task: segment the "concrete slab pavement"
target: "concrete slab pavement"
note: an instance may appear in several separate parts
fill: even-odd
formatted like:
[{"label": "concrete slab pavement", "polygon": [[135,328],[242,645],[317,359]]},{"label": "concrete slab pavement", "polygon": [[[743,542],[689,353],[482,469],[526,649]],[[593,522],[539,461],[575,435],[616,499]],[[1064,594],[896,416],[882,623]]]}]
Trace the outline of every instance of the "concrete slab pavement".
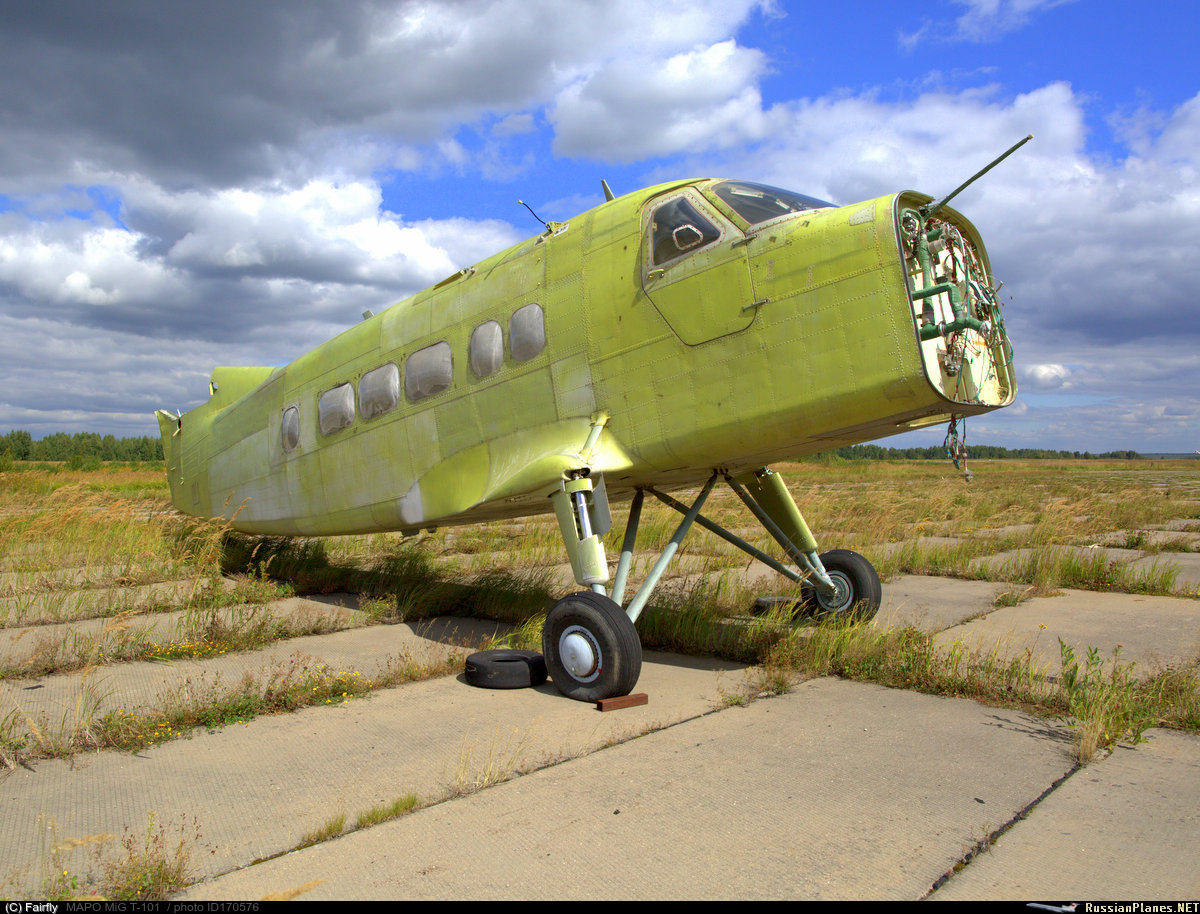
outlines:
[{"label": "concrete slab pavement", "polygon": [[398,656],[431,662],[478,647],[509,628],[505,625],[486,620],[464,619],[439,619],[355,629],[278,641],[260,650],[232,653],[200,659],[110,664],[88,671],[79,671],[32,680],[20,679],[0,680],[0,714],[16,706],[23,715],[55,721],[75,706],[86,687],[90,713],[99,716],[116,709],[134,710],[161,707],[164,696],[182,690],[237,684],[247,672],[265,682],[273,672],[284,669],[299,658],[310,666],[321,664],[334,671],[357,671],[369,678],[389,659]]},{"label": "concrete slab pavement", "polygon": [[959,638],[966,644],[988,650],[1001,642],[1012,655],[1028,647],[1033,651],[1035,664],[1047,666],[1052,676],[1061,669],[1060,637],[1074,649],[1076,658],[1082,663],[1090,646],[1098,649],[1105,660],[1110,659],[1115,645],[1121,645],[1121,660],[1138,662],[1138,673],[1149,674],[1161,665],[1192,662],[1200,652],[1200,602],[1185,598],[1093,592],[1067,589],[1056,596],[1034,598],[1012,607],[997,608],[981,617],[943,630],[937,639],[944,644]]},{"label": "concrete slab pavement", "polygon": [[[277,858],[191,888],[183,899],[242,899],[280,893],[319,880],[305,899],[670,898],[921,898],[982,835],[1010,820],[1071,768],[1064,734],[1029,716],[950,699],[825,678],[803,684],[787,695],[715,712],[348,836]],[[1119,894],[1121,874],[1115,872],[1105,888]],[[651,685],[651,707],[666,695]]]},{"label": "concrete slab pavement", "polygon": [[887,582],[883,589],[883,602],[876,618],[877,624],[886,627],[914,626],[925,629],[938,631],[994,611],[995,595],[1016,586],[996,582],[974,581],[931,576],[903,575]]},{"label": "concrete slab pavement", "polygon": [[[111,616],[61,623],[0,629],[0,668],[24,666],[40,653],[50,652],[53,657],[73,656],[94,657],[99,652],[111,650],[111,646],[123,643],[160,643],[183,639],[189,614],[185,609],[168,612],[133,613],[117,618]],[[205,610],[198,616],[206,620],[210,615],[232,627],[239,619],[249,616],[259,619],[270,617],[287,621],[296,628],[320,624],[334,628],[351,626],[364,616],[357,611],[358,599],[354,595],[343,594],[323,597],[294,597],[251,606],[242,605]]]},{"label": "concrete slab pavement", "polygon": [[1073,775],[1032,810],[1026,818],[931,896],[933,900],[1067,898],[1200,899],[1200,867],[1197,863],[1197,836],[1200,832],[1200,735],[1152,729],[1138,747],[1121,746]]},{"label": "concrete slab pavement", "polygon": [[[1067,734],[1050,722],[977,704],[831,679],[804,683],[788,695],[737,706],[746,684],[738,665],[648,652],[638,689],[652,696],[648,706],[607,713],[562,698],[552,686],[514,691],[475,690],[456,676],[384,690],[366,700],[261,719],[131,753],[105,752],[37,763],[0,776],[0,879],[17,870],[21,886],[39,883],[48,819],[63,838],[144,829],[151,812],[164,824],[197,817],[206,851],[197,856],[203,881],[184,897],[257,899],[323,879],[302,898],[455,897],[640,898],[922,898],[981,840],[1007,827],[995,847],[947,878],[934,898],[1065,897],[1075,893],[1046,887],[1073,867],[1087,876],[1088,897],[1144,897],[1146,857],[1158,859],[1156,897],[1190,897],[1195,825],[1187,809],[1170,818],[1170,797],[1195,797],[1200,736],[1167,733],[1072,773]],[[1200,602],[1185,599],[1077,592],[998,609],[992,599],[1006,585],[911,576],[887,584],[879,624],[916,624],[991,646],[1001,636],[1034,638],[1056,662],[1058,633],[1081,646],[1123,643],[1125,660],[1184,659],[1200,641]],[[391,625],[313,637],[311,653],[340,668],[375,662],[405,644],[447,650],[479,621],[435,620],[419,631]],[[265,652],[186,664],[121,664],[103,672],[127,679],[113,700],[151,702],[175,677],[263,667]],[[407,817],[290,853],[304,834],[343,812],[348,818],[410,792],[436,803]],[[1024,841],[1030,858],[1057,854],[1040,881],[1015,882],[1023,856],[995,853]],[[50,676],[24,699],[62,708],[72,679]],[[512,771],[521,776],[468,795],[455,795]],[[962,878],[995,858],[1010,868]],[[286,659],[305,638],[269,648]],[[85,849],[67,860],[73,872],[86,870]],[[1090,836],[1076,846],[1054,829]]]},{"label": "concrete slab pavement", "polygon": [[1130,563],[1132,568],[1145,571],[1173,567],[1177,570],[1176,586],[1178,590],[1200,593],[1200,552],[1164,552],[1146,556]]},{"label": "concrete slab pavement", "polygon": [[10,619],[23,625],[89,618],[122,610],[141,610],[185,598],[200,586],[194,579],[127,586],[123,585],[107,586],[85,589],[31,591],[0,597],[0,622],[6,623]]},{"label": "concrete slab pavement", "polygon": [[[79,755],[72,760],[43,760],[0,776],[0,862],[37,884],[47,820],[55,822],[63,838],[143,830],[152,812],[160,823],[196,819],[212,854],[198,854],[201,874],[210,876],[295,847],[303,835],[341,812],[352,822],[359,813],[413,791],[425,800],[439,799],[492,773],[531,770],[558,759],[591,752],[650,729],[667,726],[723,706],[725,695],[740,692],[741,665],[648,653],[639,688],[656,694],[651,706],[602,714],[591,705],[564,699],[550,683],[538,689],[496,691],[470,687],[459,674],[375,692],[369,699],[268,717],[163,743],[133,754],[113,751]],[[66,861],[73,871],[85,869],[86,853],[81,850]]]}]

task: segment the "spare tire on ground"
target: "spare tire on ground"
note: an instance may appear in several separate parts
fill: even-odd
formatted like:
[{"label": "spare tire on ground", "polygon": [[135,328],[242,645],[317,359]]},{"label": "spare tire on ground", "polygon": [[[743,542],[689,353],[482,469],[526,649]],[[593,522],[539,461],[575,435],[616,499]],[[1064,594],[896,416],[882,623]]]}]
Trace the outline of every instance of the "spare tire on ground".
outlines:
[{"label": "spare tire on ground", "polygon": [[522,688],[541,685],[547,678],[547,669],[542,654],[535,651],[510,649],[497,649],[475,653],[468,656],[465,666],[465,678],[469,684],[483,688],[502,689]]}]

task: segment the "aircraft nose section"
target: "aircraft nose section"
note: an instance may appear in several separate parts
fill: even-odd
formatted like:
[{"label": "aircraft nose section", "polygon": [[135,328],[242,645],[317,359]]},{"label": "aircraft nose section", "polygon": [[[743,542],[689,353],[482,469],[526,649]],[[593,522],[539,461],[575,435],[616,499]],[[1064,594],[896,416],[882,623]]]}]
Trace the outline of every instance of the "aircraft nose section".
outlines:
[{"label": "aircraft nose section", "polygon": [[926,208],[915,195],[901,195],[897,214],[901,252],[905,260],[907,281],[914,322],[927,378],[944,396],[957,402],[1002,406],[1012,402],[1016,392],[1012,347],[1005,329],[997,288],[981,238],[969,221],[954,211],[944,207],[937,215],[926,215]]}]

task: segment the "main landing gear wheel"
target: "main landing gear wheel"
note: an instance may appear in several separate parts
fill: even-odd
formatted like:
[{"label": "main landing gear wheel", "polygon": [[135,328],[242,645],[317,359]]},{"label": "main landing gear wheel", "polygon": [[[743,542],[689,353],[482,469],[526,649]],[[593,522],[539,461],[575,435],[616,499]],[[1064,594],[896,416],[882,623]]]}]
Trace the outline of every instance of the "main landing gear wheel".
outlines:
[{"label": "main landing gear wheel", "polygon": [[583,701],[595,701],[629,694],[637,683],[641,670],[642,650],[634,624],[616,602],[595,592],[581,591],[560,599],[549,612],[543,630],[542,650],[550,676],[556,687],[567,697]]},{"label": "main landing gear wheel", "polygon": [[465,662],[465,679],[469,684],[483,688],[508,689],[535,687],[546,681],[547,671],[542,655],[534,651],[510,649],[495,649],[471,654]]},{"label": "main landing gear wheel", "polygon": [[875,616],[881,604],[882,587],[875,569],[865,557],[853,551],[837,549],[819,555],[821,562],[837,590],[831,595],[823,593],[817,588],[806,589],[805,603],[815,614],[827,616],[851,617],[857,620],[869,620]]}]

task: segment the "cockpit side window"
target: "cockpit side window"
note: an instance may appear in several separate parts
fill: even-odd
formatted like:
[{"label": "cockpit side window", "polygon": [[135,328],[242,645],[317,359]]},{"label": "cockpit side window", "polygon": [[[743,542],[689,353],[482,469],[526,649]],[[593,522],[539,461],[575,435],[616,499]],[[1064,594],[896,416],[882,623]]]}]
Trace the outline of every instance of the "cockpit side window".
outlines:
[{"label": "cockpit side window", "polygon": [[721,236],[717,227],[698,211],[690,201],[681,197],[665,203],[654,212],[651,221],[652,261],[654,265],[661,265],[714,242]]},{"label": "cockpit side window", "polygon": [[713,186],[712,191],[752,226],[791,213],[834,206],[834,204],[793,192],[765,185],[741,181],[723,181]]}]

